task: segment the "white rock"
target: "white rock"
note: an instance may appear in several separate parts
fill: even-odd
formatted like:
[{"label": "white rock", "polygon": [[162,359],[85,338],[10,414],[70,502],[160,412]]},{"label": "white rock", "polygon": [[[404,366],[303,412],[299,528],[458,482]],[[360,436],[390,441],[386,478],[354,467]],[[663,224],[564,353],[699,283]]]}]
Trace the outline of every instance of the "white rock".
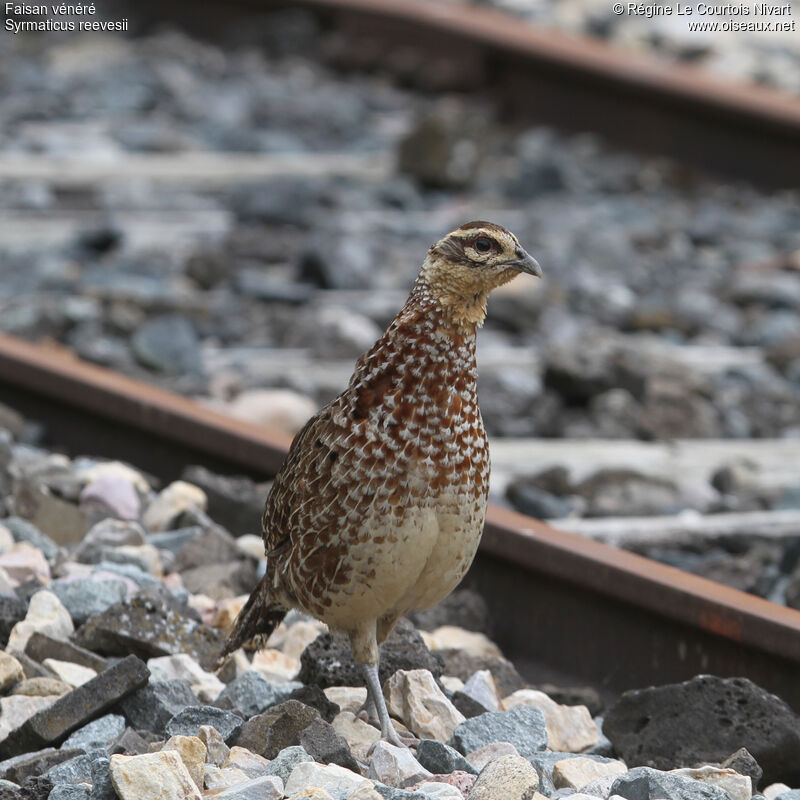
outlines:
[{"label": "white rock", "polygon": [[207,763],[212,764],[217,767],[228,766],[227,762],[230,756],[231,750],[225,743],[219,731],[211,725],[201,725],[198,729],[198,736],[205,746],[207,751],[206,758]]},{"label": "white rock", "polygon": [[371,785],[367,785],[363,785],[347,796],[346,800],[384,800],[382,795],[378,793],[376,789]]},{"label": "white rock", "polygon": [[598,778],[579,788],[581,792],[595,797],[608,798],[611,793],[611,788],[618,776],[614,774]]},{"label": "white rock", "polygon": [[0,692],[3,692],[11,686],[24,678],[24,674],[22,666],[13,656],[0,650]]},{"label": "white rock", "polygon": [[18,542],[10,550],[0,554],[0,566],[4,571],[9,580],[18,585],[30,580],[35,580],[42,584],[49,583],[51,575],[49,565],[43,553],[37,548],[27,542]]},{"label": "white rock", "polygon": [[569,788],[577,790],[598,779],[611,775],[617,776],[628,771],[624,762],[619,761],[603,762],[588,758],[578,757],[563,759],[555,763],[553,770],[553,782],[556,788]]},{"label": "white rock", "polygon": [[204,798],[218,800],[281,800],[284,796],[284,788],[282,779],[277,776],[258,776],[228,788],[206,793]]},{"label": "white rock", "polygon": [[1,524],[0,525],[0,553],[4,553],[13,549],[15,542],[12,534],[8,528]]},{"label": "white rock", "polygon": [[57,699],[58,695],[41,696],[11,695],[0,699],[0,741],[4,740],[14,730],[25,722],[29,717],[50,705]]},{"label": "white rock", "polygon": [[163,570],[161,556],[158,550],[154,545],[148,544],[142,545],[123,545],[116,548],[117,553],[131,557],[140,563],[148,573],[158,578],[163,577]]},{"label": "white rock", "polygon": [[762,793],[766,800],[775,800],[776,797],[784,792],[791,790],[789,786],[783,783],[773,783],[765,788]]},{"label": "white rock", "polygon": [[414,791],[423,793],[438,800],[463,800],[463,795],[454,785],[436,781],[427,781],[416,785]]},{"label": "white rock", "polygon": [[717,786],[727,791],[732,800],[749,800],[753,793],[752,781],[750,776],[742,775],[733,770],[710,765],[704,765],[696,768],[682,768],[670,770],[671,773],[684,777]]},{"label": "white rock", "polygon": [[366,777],[376,780],[393,787],[402,788],[406,786],[432,777],[432,774],[419,763],[408,748],[395,746],[383,741],[379,741],[373,750]]},{"label": "white rock", "polygon": [[245,534],[236,538],[235,544],[244,554],[257,560],[266,560],[264,541],[261,536],[253,534]]},{"label": "white rock", "polygon": [[453,676],[446,676],[442,675],[439,680],[446,690],[453,692],[459,691],[463,689],[464,683],[461,679]]},{"label": "white rock", "polygon": [[127,520],[137,520],[140,514],[141,506],[139,495],[134,485],[128,479],[116,476],[109,476],[99,478],[86,485],[80,493],[80,508],[88,513],[93,508],[97,508],[103,511],[105,516],[109,515],[118,519]]},{"label": "white rock", "polygon": [[77,475],[84,484],[89,484],[95,481],[107,478],[119,478],[129,481],[141,494],[149,491],[149,484],[142,474],[128,465],[118,461],[112,461],[100,463],[92,463],[86,466],[81,465],[77,460],[75,471]]},{"label": "white rock", "polygon": [[226,404],[226,412],[238,419],[293,435],[297,433],[318,410],[317,404],[306,396],[290,390],[274,389],[255,389],[242,392],[233,400]]},{"label": "white rock", "polygon": [[42,662],[44,666],[51,670],[59,679],[73,687],[79,686],[97,676],[97,672],[93,669],[73,662],[69,662],[50,658],[47,658]]},{"label": "white rock", "polygon": [[502,656],[500,649],[484,634],[467,630],[456,626],[441,626],[429,634],[422,633],[425,643],[431,650],[452,649],[459,649],[471,655]]},{"label": "white rock", "polygon": [[115,754],[110,757],[110,773],[112,784],[120,800],[186,800],[201,800],[201,795],[179,755],[175,749],[153,753],[133,756]]},{"label": "white rock", "polygon": [[389,713],[399,718],[417,737],[447,741],[452,737],[454,729],[466,719],[443,693],[428,670],[398,670],[389,679],[383,687]]},{"label": "white rock", "polygon": [[373,744],[380,738],[380,732],[373,726],[358,718],[352,712],[343,711],[336,716],[332,723],[335,730],[345,738],[354,757],[359,761],[368,762],[368,753]]},{"label": "white rock", "polygon": [[199,509],[205,511],[207,504],[207,498],[204,491],[198,487],[183,481],[175,481],[163,489],[145,511],[143,517],[143,524],[151,531],[161,531],[168,530],[176,518],[182,513],[191,509]]},{"label": "white rock", "polygon": [[238,746],[232,746],[230,750],[228,757],[221,766],[226,768],[233,767],[240,769],[251,777],[257,777],[264,774],[269,764],[269,760],[258,754],[252,752],[246,748]]},{"label": "white rock", "polygon": [[72,620],[68,612],[55,594],[43,589],[32,596],[25,619],[15,624],[10,635],[6,650],[11,653],[23,653],[28,640],[35,631],[59,640],[66,641],[74,631]]},{"label": "white rock", "polygon": [[511,755],[520,756],[515,746],[507,742],[495,742],[484,746],[468,754],[466,758],[473,767],[480,772],[484,767],[493,761],[506,756]]},{"label": "white rock", "polygon": [[518,755],[506,755],[491,762],[482,770],[468,795],[468,800],[523,800],[536,797],[536,793],[539,786],[539,778],[535,768],[525,759]]},{"label": "white rock", "polygon": [[295,767],[286,783],[284,790],[288,796],[302,792],[308,787],[315,787],[326,790],[335,800],[343,800],[354,791],[364,785],[371,787],[371,782],[359,775],[345,768],[334,764],[322,765],[315,762],[302,762]]},{"label": "white rock", "polygon": [[339,705],[341,712],[348,711],[354,714],[357,713],[366,701],[367,695],[367,690],[363,687],[330,687],[323,690],[328,700]]},{"label": "white rock", "polygon": [[203,789],[204,783],[204,778],[206,751],[206,747],[198,737],[192,736],[174,735],[163,745],[162,750],[176,750],[199,791]]},{"label": "white rock", "polygon": [[502,704],[506,711],[520,704],[539,708],[545,716],[548,738],[548,748],[555,751],[579,753],[597,744],[600,738],[600,732],[589,711],[585,706],[568,706],[558,704],[544,693],[536,690],[522,689],[503,699]]},{"label": "white rock", "polygon": [[300,670],[300,663],[299,658],[291,658],[278,650],[267,648],[256,653],[252,662],[252,668],[258,671],[263,677],[272,682],[283,683],[293,679]]},{"label": "white rock", "polygon": [[461,691],[473,699],[489,710],[495,712],[503,710],[501,704],[493,677],[489,670],[479,670],[474,673],[464,685]]},{"label": "white rock", "polygon": [[299,660],[302,653],[308,645],[316,639],[321,634],[328,630],[327,626],[323,623],[316,620],[302,620],[297,622],[289,627],[284,641],[280,650],[290,658]]},{"label": "white rock", "polygon": [[151,672],[151,680],[159,680],[182,679],[189,682],[192,689],[201,701],[207,703],[215,701],[221,691],[225,688],[225,684],[213,674],[204,670],[192,657],[184,653],[173,655],[152,658],[148,660],[147,665]]},{"label": "white rock", "polygon": [[339,795],[334,796],[324,789],[317,787],[310,787],[292,795],[288,800],[341,800]]},{"label": "white rock", "polygon": [[11,595],[15,595],[15,590],[20,584],[20,582],[12,579],[4,569],[0,566],[0,594]]},{"label": "white rock", "polygon": [[245,782],[249,779],[246,773],[240,769],[234,767],[222,768],[206,763],[204,777],[205,788],[212,791],[231,788]]}]

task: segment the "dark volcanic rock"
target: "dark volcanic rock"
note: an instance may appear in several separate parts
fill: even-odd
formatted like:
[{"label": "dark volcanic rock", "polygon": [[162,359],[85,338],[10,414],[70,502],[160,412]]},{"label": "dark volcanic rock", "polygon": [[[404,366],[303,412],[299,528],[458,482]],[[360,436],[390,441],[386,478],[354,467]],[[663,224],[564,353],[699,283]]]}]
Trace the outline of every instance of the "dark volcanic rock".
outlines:
[{"label": "dark volcanic rock", "polygon": [[164,681],[152,681],[127,697],[121,704],[121,709],[134,728],[138,730],[144,730],[159,734],[163,734],[167,724],[172,718],[186,707],[198,705],[198,700],[187,682],[181,679],[172,679]]},{"label": "dark volcanic rock", "polygon": [[783,701],[744,678],[723,679],[713,676],[698,676],[686,682],[628,692],[606,715],[602,730],[628,765],[643,765],[664,769],[693,765],[701,761],[719,762],[741,747],[745,747],[760,764],[767,782],[783,781],[791,784],[800,780],[800,718]]},{"label": "dark volcanic rock", "polygon": [[295,700],[318,710],[323,720],[329,723],[333,720],[340,711],[340,707],[335,703],[329,700],[322,690],[317,686],[304,686],[292,692],[288,699]]},{"label": "dark volcanic rock", "polygon": [[166,607],[151,597],[137,595],[123,603],[116,604],[97,617],[88,621],[75,633],[75,640],[80,646],[108,655],[122,655],[133,653],[145,659],[156,656],[186,653],[192,656],[206,669],[212,669],[224,640],[221,633],[177,612],[174,608]]},{"label": "dark volcanic rock", "polygon": [[[340,636],[334,637],[327,633],[321,635],[304,650],[301,656],[301,670],[297,679],[305,684],[318,686],[323,689],[333,686],[365,686],[360,667],[355,663],[347,639]],[[427,648],[419,634],[408,620],[401,619],[393,632],[381,647],[380,678],[382,684],[397,670],[427,669],[437,678],[443,674],[443,665],[441,659]]]},{"label": "dark volcanic rock", "polygon": [[166,725],[165,732],[168,737],[177,735],[190,736],[197,736],[200,726],[207,725],[214,727],[226,743],[234,739],[242,727],[244,721],[238,715],[229,711],[211,706],[189,706],[179,712]]},{"label": "dark volcanic rock", "polygon": [[100,715],[117,702],[146,683],[150,674],[145,664],[135,656],[130,655],[94,678],[57,699],[53,704],[36,713],[0,743],[0,757],[9,757],[30,750],[38,749],[61,740],[70,733]]},{"label": "dark volcanic rock", "polygon": [[448,774],[456,770],[467,772],[471,774],[477,774],[477,770],[469,763],[463,755],[453,748],[437,740],[429,739],[421,739],[417,747],[416,757],[421,765],[434,774]]},{"label": "dark volcanic rock", "polygon": [[499,656],[477,656],[453,648],[436,652],[444,661],[443,674],[459,678],[465,682],[478,670],[490,670],[500,696],[505,697],[520,689],[527,687],[527,683],[519,674],[510,662]]},{"label": "dark volcanic rock", "polygon": [[11,630],[17,622],[21,621],[25,616],[27,612],[27,605],[20,599],[14,596],[0,595],[0,646],[4,647],[7,643]]},{"label": "dark volcanic rock", "polygon": [[315,719],[320,720],[319,711],[294,700],[290,700],[276,706],[271,709],[248,720],[232,743],[257,753],[268,759],[274,759],[282,749],[299,744],[299,736]]},{"label": "dark volcanic rock", "polygon": [[72,643],[55,639],[37,631],[32,634],[25,647],[25,654],[40,663],[49,658],[76,663],[93,669],[99,673],[106,669],[109,663],[106,659]]},{"label": "dark volcanic rock", "polygon": [[476,592],[468,589],[459,589],[432,608],[427,610],[413,613],[409,617],[416,627],[427,631],[431,631],[443,625],[453,625],[469,630],[483,633],[491,637],[491,620],[487,604],[483,597]]},{"label": "dark volcanic rock", "polygon": [[456,708],[468,719],[478,716],[490,710],[469,695],[460,690],[453,693],[451,701]]},{"label": "dark volcanic rock", "polygon": [[329,722],[319,718],[314,718],[310,724],[299,733],[298,742],[315,760],[323,764],[334,763],[358,773],[359,768],[347,742],[333,727]]}]

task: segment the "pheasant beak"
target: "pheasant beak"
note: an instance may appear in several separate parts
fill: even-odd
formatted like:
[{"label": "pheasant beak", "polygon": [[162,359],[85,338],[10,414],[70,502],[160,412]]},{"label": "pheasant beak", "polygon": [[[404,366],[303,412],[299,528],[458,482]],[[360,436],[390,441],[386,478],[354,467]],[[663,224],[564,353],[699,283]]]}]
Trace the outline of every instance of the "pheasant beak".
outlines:
[{"label": "pheasant beak", "polygon": [[517,270],[539,278],[543,278],[543,272],[538,262],[522,248],[518,247],[515,252],[516,258],[505,263],[505,265],[513,268]]}]

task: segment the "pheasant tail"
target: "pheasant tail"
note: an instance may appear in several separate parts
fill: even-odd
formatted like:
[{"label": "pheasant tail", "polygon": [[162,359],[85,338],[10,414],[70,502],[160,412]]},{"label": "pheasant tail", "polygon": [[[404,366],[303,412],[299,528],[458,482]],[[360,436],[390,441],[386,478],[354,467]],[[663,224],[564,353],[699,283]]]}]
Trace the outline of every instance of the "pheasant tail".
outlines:
[{"label": "pheasant tail", "polygon": [[219,666],[226,656],[237,649],[252,642],[254,649],[263,647],[271,634],[283,619],[287,612],[286,608],[270,600],[268,578],[266,574],[261,580],[238,615],[228,636],[217,662]]}]

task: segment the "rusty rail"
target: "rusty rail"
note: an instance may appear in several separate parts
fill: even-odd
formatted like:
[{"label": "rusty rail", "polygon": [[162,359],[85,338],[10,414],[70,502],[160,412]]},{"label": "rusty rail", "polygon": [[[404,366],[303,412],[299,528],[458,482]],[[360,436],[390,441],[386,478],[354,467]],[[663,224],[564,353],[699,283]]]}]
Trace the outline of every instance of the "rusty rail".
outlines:
[{"label": "rusty rail", "polygon": [[[747,676],[800,709],[800,613],[652,561],[557,529],[514,512],[490,506],[480,552],[467,580],[484,594],[492,607],[499,644],[530,680],[544,680],[557,675],[592,684],[606,694],[641,685],[681,680],[701,672]],[[283,461],[290,439],[209,411],[186,399],[76,359],[64,351],[0,336],[0,401],[46,424],[53,439],[72,450],[128,460],[165,480],[176,477],[187,463],[200,463],[217,470],[261,478],[273,474]]]}]

